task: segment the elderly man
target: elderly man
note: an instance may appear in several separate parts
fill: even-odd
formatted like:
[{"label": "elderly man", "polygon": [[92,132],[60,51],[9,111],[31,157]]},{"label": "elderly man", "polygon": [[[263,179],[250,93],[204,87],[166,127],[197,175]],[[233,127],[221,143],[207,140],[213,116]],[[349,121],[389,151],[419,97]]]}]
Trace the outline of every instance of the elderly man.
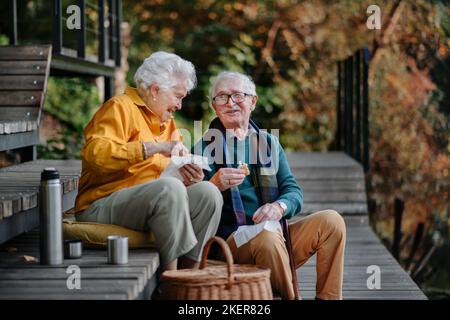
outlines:
[{"label": "elderly man", "polygon": [[[294,299],[294,293],[289,258],[281,230],[273,231],[264,230],[244,244],[238,246],[233,236],[238,226],[256,224],[267,221],[279,221],[282,217],[290,218],[300,213],[303,202],[302,191],[291,172],[283,149],[275,136],[260,130],[250,118],[258,99],[255,89],[255,85],[249,77],[243,74],[234,72],[222,72],[215,78],[210,91],[213,108],[217,116],[210,125],[201,142],[193,148],[197,152],[209,157],[213,168],[212,172],[205,172],[205,179],[215,185],[223,193],[224,201],[218,235],[226,239],[232,251],[235,262],[245,264],[257,264],[271,269],[271,282],[274,289],[285,299]],[[342,299],[343,262],[346,234],[344,220],[336,211],[326,210],[309,215],[289,224],[295,268],[301,267],[314,253],[317,253],[317,299]],[[249,164],[248,168],[240,164]]]},{"label": "elderly man", "polygon": [[180,136],[172,116],[175,111],[181,109],[182,100],[195,85],[196,79],[194,65],[174,54],[163,52],[156,52],[146,59],[136,72],[135,77],[137,89],[128,87],[124,93],[108,100],[96,113],[84,130],[86,142],[81,152],[82,158],[82,170],[75,210],[76,220],[118,225],[135,230],[153,232],[164,270],[177,269],[178,257],[183,257],[184,267],[197,267],[203,247],[207,240],[216,233],[223,201],[220,193],[216,186],[203,180],[203,173],[200,167],[193,164],[186,165],[180,169],[184,182],[174,178],[160,178],[161,173],[169,163],[171,155],[185,155],[187,150],[180,141]]}]

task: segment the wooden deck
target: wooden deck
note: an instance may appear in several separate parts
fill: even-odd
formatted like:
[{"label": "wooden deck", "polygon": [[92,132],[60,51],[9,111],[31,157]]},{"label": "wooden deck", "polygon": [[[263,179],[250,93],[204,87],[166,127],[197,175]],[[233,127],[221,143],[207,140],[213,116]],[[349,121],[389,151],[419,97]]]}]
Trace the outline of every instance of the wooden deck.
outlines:
[{"label": "wooden deck", "polygon": [[[39,258],[39,234],[37,228],[3,245],[0,254],[0,299],[52,299],[60,299],[95,300],[111,299],[118,300],[149,299],[157,283],[156,271],[159,266],[159,255],[153,250],[145,250],[141,249],[129,251],[129,264],[121,266],[108,264],[106,250],[84,250],[82,259],[66,259],[62,266],[42,266],[33,261],[26,262],[25,256]],[[67,273],[67,268],[72,265],[80,267],[80,289],[69,289],[67,285],[68,277],[73,273]]]},{"label": "wooden deck", "polygon": [[[347,236],[344,277],[344,299],[427,299],[422,292],[379,241],[369,226],[368,222],[364,175],[361,166],[343,153],[294,153],[288,155],[292,170],[303,188],[305,200],[305,214],[323,209],[332,208],[344,215],[347,227]],[[129,264],[125,266],[114,266],[106,264],[106,250],[84,250],[82,259],[64,261],[64,265],[56,267],[41,266],[35,262],[26,262],[23,256],[32,256],[38,258],[38,233],[36,229],[18,237],[0,246],[0,299],[148,299],[156,284],[156,273],[159,266],[159,257],[155,251],[143,250],[130,250]],[[21,168],[13,167],[7,171],[17,173],[16,177],[24,176],[28,182],[27,188],[35,192],[39,180],[40,166],[60,166],[70,173],[76,173],[80,165],[80,161],[73,161],[69,164],[40,161],[39,166],[25,165]],[[315,295],[315,259],[314,257],[298,270],[300,293],[303,299],[312,299]],[[81,270],[81,290],[68,290],[66,283],[68,276],[65,269],[70,265],[79,265]],[[381,271],[381,289],[369,290],[366,283],[369,276],[366,269],[372,265],[379,266]],[[3,216],[2,224],[9,219],[27,214],[31,210],[37,213],[36,206],[30,209],[13,212],[12,216]],[[8,179],[2,179],[4,188],[8,185]],[[7,178],[14,184],[13,176],[6,174]]]},{"label": "wooden deck", "polygon": [[[334,209],[341,213],[346,221],[347,235],[345,257],[343,299],[381,299],[385,300],[398,299],[410,300],[415,299],[427,299],[420,289],[381,243],[368,224],[367,206],[364,174],[361,165],[342,152],[331,152],[329,153],[292,153],[287,156],[292,170],[303,189],[305,204],[303,215],[325,209]],[[316,278],[315,265],[315,256],[297,271],[299,283],[300,294],[303,299],[313,299],[315,295],[315,282]],[[367,268],[372,265],[379,266],[381,273],[381,289],[368,289],[367,280],[372,273],[367,273]]]}]

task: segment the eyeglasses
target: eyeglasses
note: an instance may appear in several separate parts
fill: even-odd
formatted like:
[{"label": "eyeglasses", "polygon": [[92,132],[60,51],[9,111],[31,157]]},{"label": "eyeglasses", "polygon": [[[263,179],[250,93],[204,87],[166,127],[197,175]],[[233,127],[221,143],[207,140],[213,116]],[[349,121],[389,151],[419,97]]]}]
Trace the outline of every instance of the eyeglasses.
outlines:
[{"label": "eyeglasses", "polygon": [[230,96],[231,98],[231,100],[236,103],[240,103],[244,101],[247,96],[254,96],[250,94],[237,92],[229,95],[227,94],[222,94],[218,95],[212,99],[215,103],[217,106],[221,106],[227,104],[229,100]]}]

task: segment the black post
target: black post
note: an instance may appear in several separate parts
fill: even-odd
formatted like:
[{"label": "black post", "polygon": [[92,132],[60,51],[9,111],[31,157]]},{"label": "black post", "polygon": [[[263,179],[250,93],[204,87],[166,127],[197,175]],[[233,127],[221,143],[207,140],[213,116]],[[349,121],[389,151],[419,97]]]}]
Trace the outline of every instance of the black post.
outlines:
[{"label": "black post", "polygon": [[54,54],[60,54],[62,50],[62,33],[61,12],[61,0],[54,0],[53,3],[53,40],[52,49]]},{"label": "black post", "polygon": [[346,94],[345,105],[345,152],[351,156],[353,156],[353,116],[352,112],[353,106],[353,68],[352,64],[353,60],[350,56],[346,61],[346,89],[345,96]]},{"label": "black post", "polygon": [[79,30],[78,45],[78,57],[83,59],[85,58],[86,50],[86,14],[85,16],[86,9],[85,11],[86,5],[85,0],[79,0],[78,2],[79,4],[81,15],[80,19],[81,27]]},{"label": "black post", "polygon": [[16,0],[10,0],[10,13],[11,21],[10,19],[9,38],[9,44],[12,45],[17,45],[18,43],[17,21],[17,4]]},{"label": "black post", "polygon": [[396,196],[395,201],[395,209],[394,230],[394,235],[392,249],[392,253],[394,257],[398,260],[399,260],[399,251],[402,234],[401,229],[402,218],[404,207],[404,203],[402,199]]},{"label": "black post", "polygon": [[348,140],[349,146],[349,153],[354,159],[354,148],[353,141],[354,137],[353,126],[354,126],[353,121],[353,113],[354,101],[353,97],[354,91],[354,79],[353,60],[353,56],[352,56],[350,57],[349,58],[349,112],[347,115],[348,119],[347,120],[349,124],[348,126],[349,128],[349,133],[348,131],[349,136]]},{"label": "black post", "polygon": [[369,148],[370,144],[369,143],[369,101],[368,78],[368,63],[370,58],[368,48],[364,49],[364,53],[362,61],[363,65],[363,120],[362,124],[363,128],[362,127],[363,139],[363,165],[366,173],[370,170]]},{"label": "black post", "polygon": [[99,0],[99,5],[98,3],[99,9],[99,13],[98,11],[99,17],[99,45],[98,58],[100,63],[104,63],[105,61],[105,42],[106,38],[105,29],[105,4],[104,0]]},{"label": "black post", "polygon": [[355,105],[356,110],[355,131],[355,159],[361,163],[361,124],[360,126],[361,120],[361,103],[360,99],[361,87],[361,72],[360,68],[361,62],[361,51],[358,51],[355,56],[356,60],[356,65],[355,63],[356,68],[355,73],[356,71],[356,85],[355,89],[356,91],[355,100],[356,98]]},{"label": "black post", "polygon": [[415,235],[410,253],[410,254],[405,265],[405,269],[409,271],[411,271],[412,270],[408,270],[414,257],[417,250],[420,244],[424,231],[424,223],[419,223],[416,230]]},{"label": "black post", "polygon": [[121,29],[120,31],[121,25],[121,0],[115,0],[115,21],[116,19],[115,26],[115,37],[116,35],[115,48],[116,52],[115,53],[115,65],[120,68],[121,62]]},{"label": "black post", "polygon": [[108,32],[109,36],[109,59],[113,59],[115,62],[115,55],[116,54],[115,47],[115,39],[114,34],[115,26],[114,28],[115,20],[115,0],[108,0],[108,8],[109,28]]},{"label": "black post", "polygon": [[337,150],[341,150],[342,146],[341,139],[342,123],[341,119],[342,111],[342,106],[341,102],[342,98],[341,94],[342,86],[342,62],[338,60],[337,64],[338,70],[337,69],[338,85],[337,91],[336,110],[336,137],[335,135],[336,143],[336,148]]},{"label": "black post", "polygon": [[106,101],[112,97],[114,92],[114,88],[113,86],[114,82],[114,78],[110,77],[104,77],[104,101]]}]

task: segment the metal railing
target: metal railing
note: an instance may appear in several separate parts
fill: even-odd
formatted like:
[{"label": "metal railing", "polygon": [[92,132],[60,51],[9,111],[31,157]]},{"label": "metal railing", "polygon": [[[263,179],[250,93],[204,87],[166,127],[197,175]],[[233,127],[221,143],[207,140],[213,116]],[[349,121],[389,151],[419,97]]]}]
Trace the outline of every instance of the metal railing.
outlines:
[{"label": "metal railing", "polygon": [[[121,58],[120,37],[121,9],[122,7],[121,0],[96,0],[98,1],[78,0],[72,2],[80,8],[80,28],[73,31],[77,33],[76,40],[76,50],[66,47],[68,39],[64,39],[63,27],[66,19],[62,13],[66,14],[66,7],[63,8],[63,0],[53,0],[52,7],[52,37],[53,55],[65,56],[93,62],[103,65],[112,66],[120,66]],[[9,0],[9,9],[10,17],[8,24],[10,44],[15,45],[19,44],[17,9],[17,5],[23,5],[23,3],[13,0]],[[86,52],[87,44],[87,32],[95,39],[94,46],[98,49],[95,55],[88,56]],[[88,22],[98,25],[96,30],[87,27]],[[87,15],[87,10],[95,11],[94,15]]]},{"label": "metal railing", "polygon": [[336,112],[337,123],[336,136],[335,140],[337,149],[344,151],[357,161],[363,165],[365,172],[368,172],[370,167],[369,158],[369,103],[368,80],[368,63],[370,59],[370,52],[366,49],[362,49],[357,52],[343,61],[339,61],[337,65],[338,71],[338,82]]}]

